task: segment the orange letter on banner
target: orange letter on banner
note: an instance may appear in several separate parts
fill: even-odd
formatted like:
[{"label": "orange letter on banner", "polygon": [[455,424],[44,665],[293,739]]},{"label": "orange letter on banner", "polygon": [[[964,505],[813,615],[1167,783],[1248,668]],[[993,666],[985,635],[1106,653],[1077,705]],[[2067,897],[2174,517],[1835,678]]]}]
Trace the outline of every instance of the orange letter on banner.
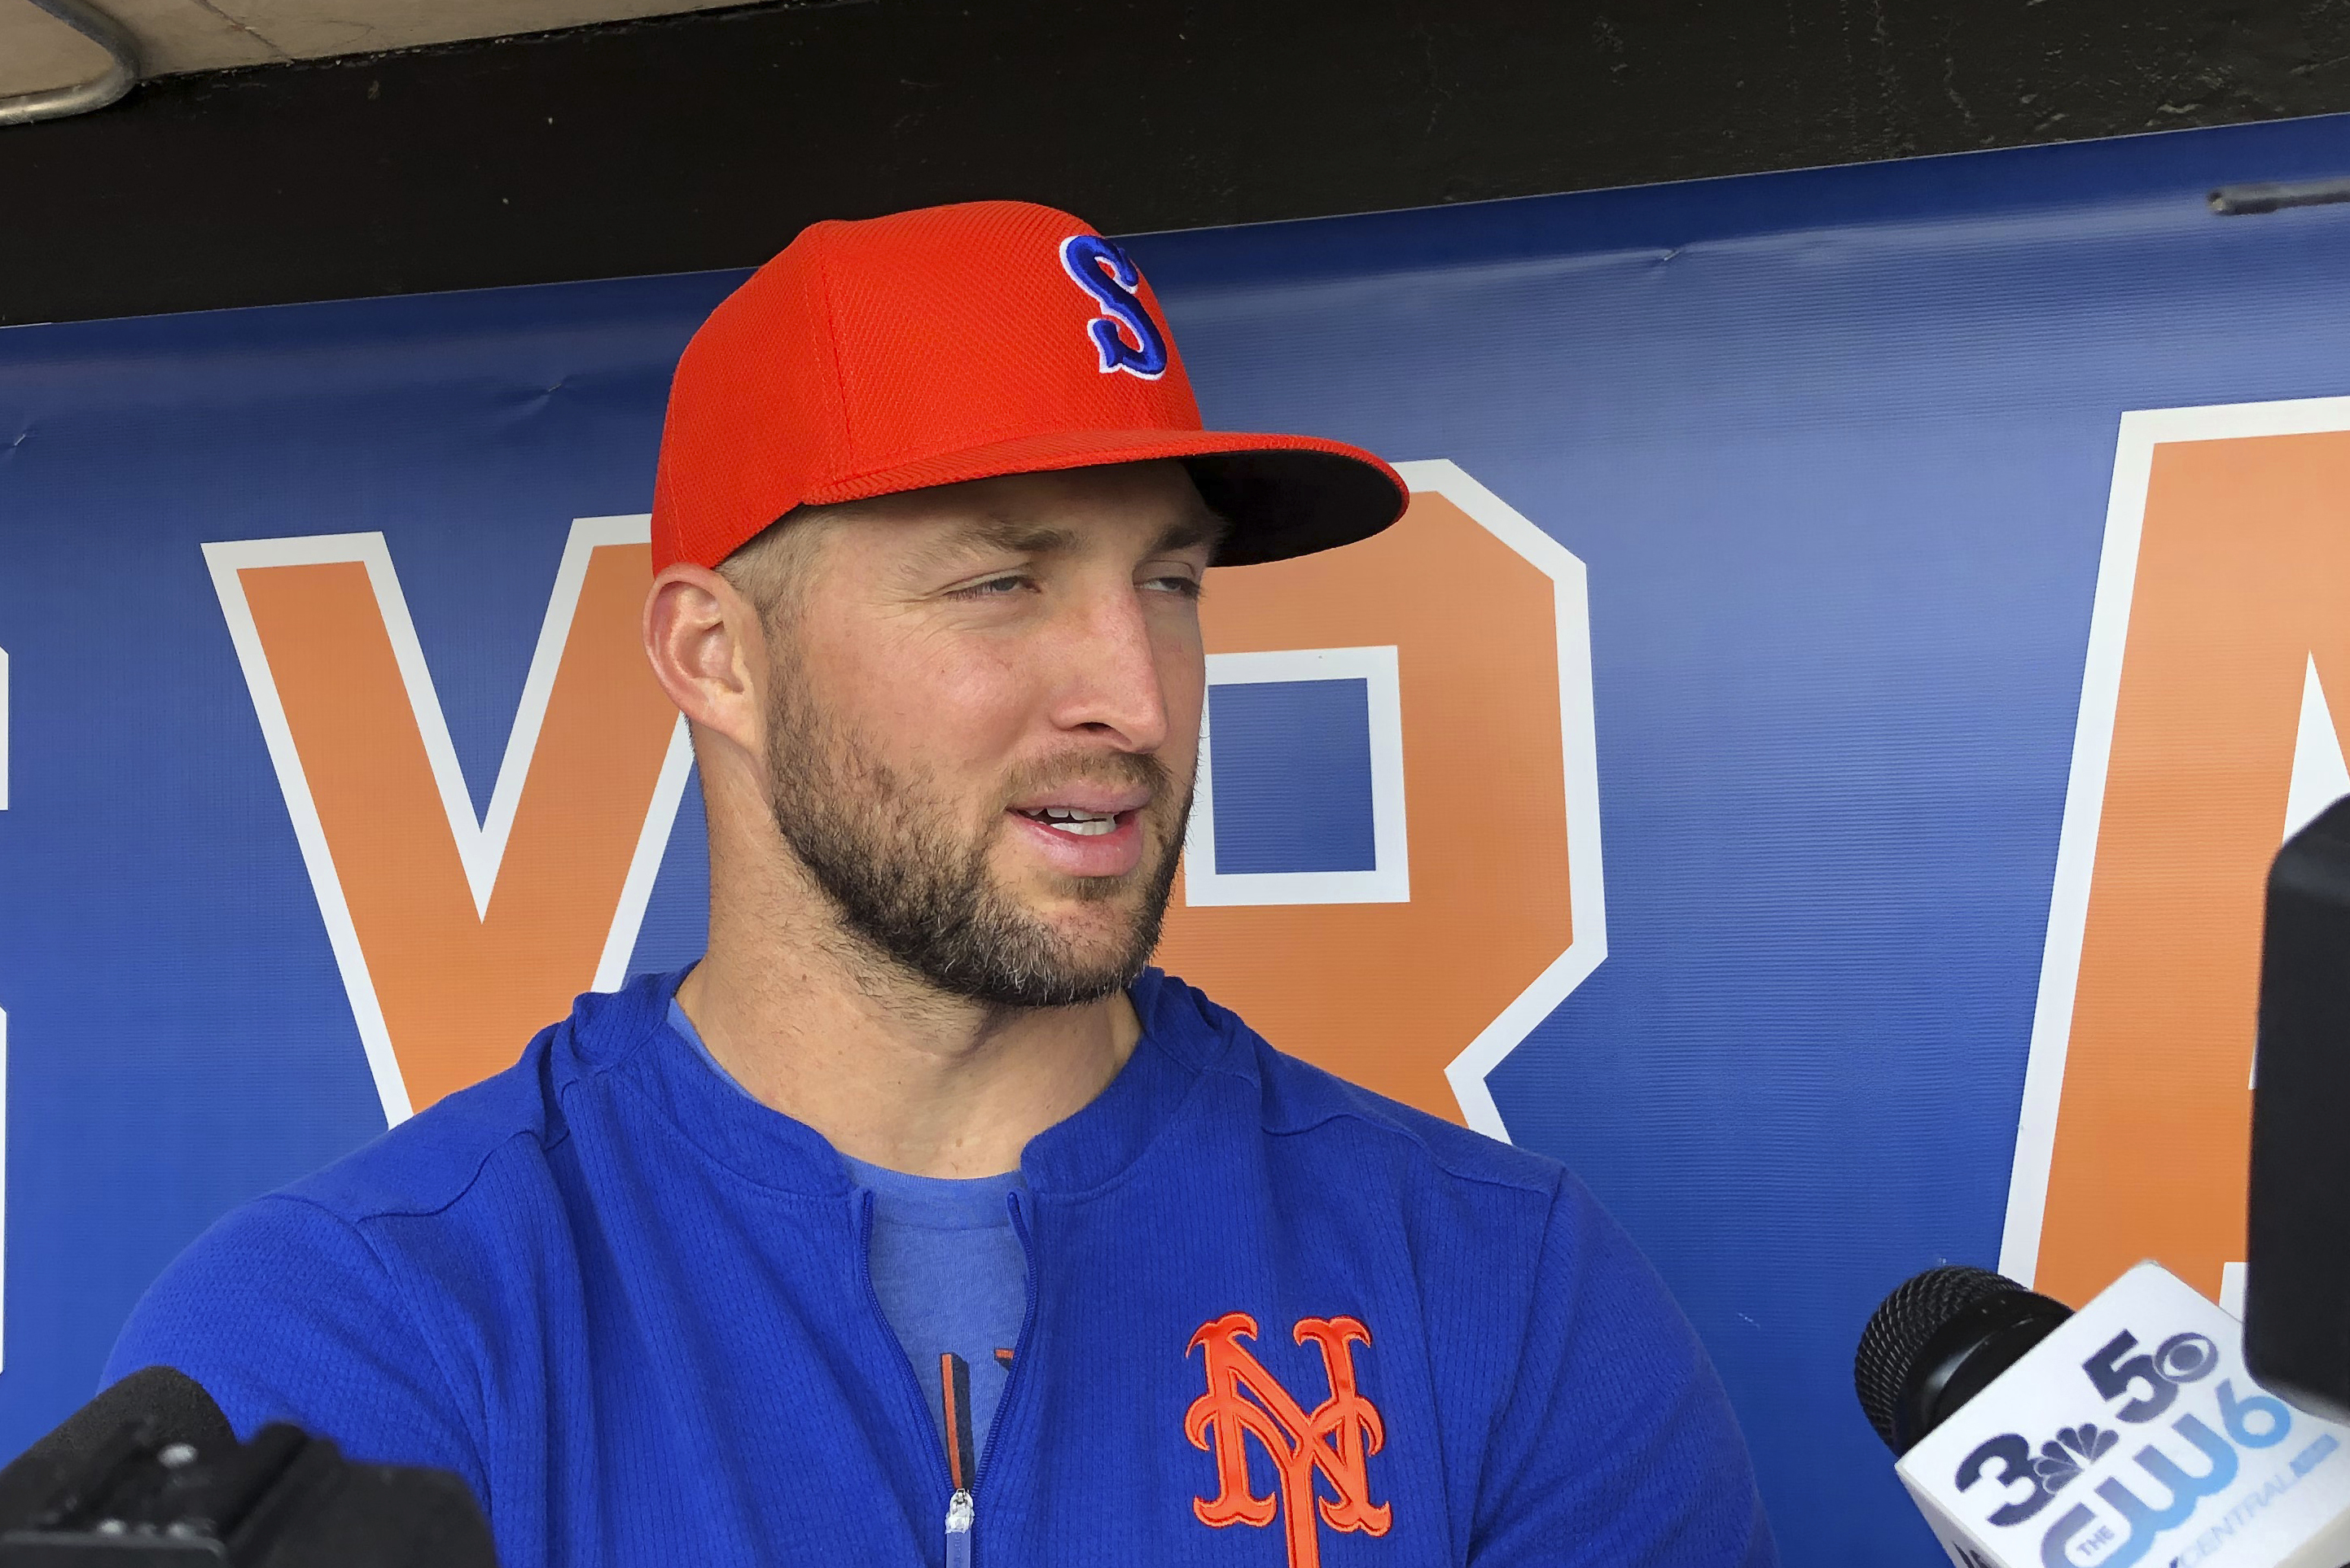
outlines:
[{"label": "orange letter on banner", "polygon": [[[2337,702],[2350,694],[2350,431],[2160,441],[2153,445],[2113,719],[2067,1039],[2038,1238],[2036,1288],[2082,1303],[2141,1258],[2155,1257],[2208,1294],[2219,1294],[2225,1263],[2243,1258],[2250,1096],[2266,871],[2283,837],[2309,670]],[[2048,962],[2059,965],[2063,871]],[[2030,1150],[2019,1147],[2019,1199]]]},{"label": "orange letter on banner", "polygon": [[[1201,607],[1211,654],[1386,645],[1397,649],[1409,846],[1409,901],[1192,906],[1178,884],[1157,961],[1237,1012],[1276,1045],[1374,1090],[1459,1122],[1464,1116],[1446,1069],[1575,945],[1594,963],[1605,937],[1598,908],[1596,781],[1584,868],[1571,863],[1568,796],[1595,775],[1587,730],[1562,731],[1559,583],[1446,495],[1419,489],[1403,522],[1347,550],[1215,572]],[[1587,663],[1570,676],[1587,701]],[[1531,1011],[1528,1027],[1557,1003],[1554,995]]]},{"label": "orange letter on banner", "polygon": [[390,1120],[508,1065],[536,1030],[565,1014],[577,992],[619,980],[686,773],[681,722],[647,669],[636,628],[650,567],[641,527],[624,518],[576,524],[487,820],[478,826],[380,535],[265,541],[206,548]]}]

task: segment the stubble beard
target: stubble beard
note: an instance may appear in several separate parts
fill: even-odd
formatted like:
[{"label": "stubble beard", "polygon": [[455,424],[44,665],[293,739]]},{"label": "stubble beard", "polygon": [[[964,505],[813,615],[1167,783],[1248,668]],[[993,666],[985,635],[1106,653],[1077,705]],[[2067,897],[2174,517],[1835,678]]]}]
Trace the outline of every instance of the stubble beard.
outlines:
[{"label": "stubble beard", "polygon": [[[1132,983],[1157,947],[1181,849],[1180,827],[1155,848],[1158,857],[1126,877],[1070,879],[1066,891],[1083,902],[1135,898],[1123,940],[1094,953],[1030,911],[993,876],[987,864],[994,826],[973,841],[962,840],[930,774],[889,767],[847,726],[818,716],[786,679],[778,682],[769,727],[768,801],[778,832],[832,905],[843,929],[863,949],[949,996],[1003,1009],[1061,1008],[1097,1001]],[[1035,768],[1006,784],[1017,794],[1080,780],[1149,787],[1154,803],[1169,798],[1174,780],[1156,756],[1104,752]],[[1175,822],[1189,821],[1189,789]]]}]

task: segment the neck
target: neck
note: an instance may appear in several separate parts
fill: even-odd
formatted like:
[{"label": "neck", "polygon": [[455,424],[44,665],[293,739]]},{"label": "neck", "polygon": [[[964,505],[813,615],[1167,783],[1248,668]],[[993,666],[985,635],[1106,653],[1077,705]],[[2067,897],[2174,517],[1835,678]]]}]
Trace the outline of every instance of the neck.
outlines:
[{"label": "neck", "polygon": [[950,997],[863,950],[805,888],[721,891],[715,856],[709,952],[681,986],[677,999],[716,1059],[754,1098],[813,1127],[844,1155],[892,1170],[930,1177],[971,1178],[1012,1171],[1029,1139],[1087,1105],[1117,1075],[1139,1039],[1139,1023],[1123,992],[1088,1004],[1049,1010],[1003,1009]]}]

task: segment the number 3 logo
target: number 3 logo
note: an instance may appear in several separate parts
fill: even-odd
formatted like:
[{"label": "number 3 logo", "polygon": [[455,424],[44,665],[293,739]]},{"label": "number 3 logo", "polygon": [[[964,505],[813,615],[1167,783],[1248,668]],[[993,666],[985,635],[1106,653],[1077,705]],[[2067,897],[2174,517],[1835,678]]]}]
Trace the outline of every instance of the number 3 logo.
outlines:
[{"label": "number 3 logo", "polygon": [[1103,313],[1088,324],[1090,337],[1099,350],[1101,373],[1123,371],[1145,379],[1158,379],[1166,370],[1170,357],[1165,337],[1144,307],[1136,291],[1141,282],[1138,268],[1118,246],[1097,235],[1082,234],[1065,239],[1060,248],[1061,261],[1069,276],[1098,304]]},{"label": "number 3 logo", "polygon": [[[1986,1479],[2004,1488],[2021,1484],[2029,1489],[2019,1498],[2011,1494],[1988,1519],[1992,1525],[2005,1527],[2028,1520],[2047,1505],[2054,1496],[2033,1469],[2031,1445],[2021,1436],[2011,1432],[1981,1444],[1961,1463],[1955,1476],[1955,1488],[1963,1492]],[[1988,1473],[1992,1463],[2000,1467],[1997,1475]]]}]

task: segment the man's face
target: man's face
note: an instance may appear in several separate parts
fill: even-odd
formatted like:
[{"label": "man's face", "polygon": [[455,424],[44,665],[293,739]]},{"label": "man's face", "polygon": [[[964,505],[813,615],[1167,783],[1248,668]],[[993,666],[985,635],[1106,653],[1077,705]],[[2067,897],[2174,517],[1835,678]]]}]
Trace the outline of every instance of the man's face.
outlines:
[{"label": "man's face", "polygon": [[769,802],[782,834],[863,942],[948,993],[1003,1007],[1064,1006],[1105,996],[1133,979],[1155,946],[1189,808],[1205,684],[1197,596],[1219,527],[1180,465],[1166,462],[1004,477],[880,498],[808,523],[778,615],[768,762]]}]

